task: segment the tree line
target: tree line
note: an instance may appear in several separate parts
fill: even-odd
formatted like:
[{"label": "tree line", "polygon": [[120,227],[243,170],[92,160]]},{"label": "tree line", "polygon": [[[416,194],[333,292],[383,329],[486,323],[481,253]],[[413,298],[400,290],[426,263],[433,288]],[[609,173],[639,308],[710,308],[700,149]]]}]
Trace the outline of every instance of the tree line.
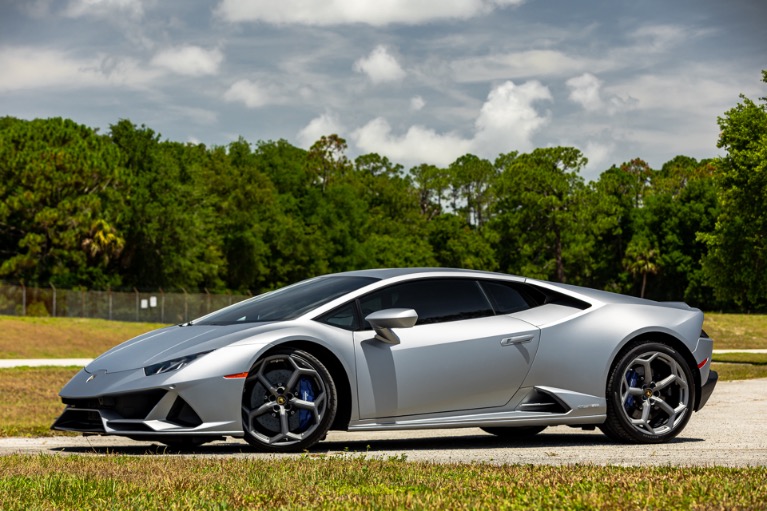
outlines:
[{"label": "tree line", "polygon": [[512,151],[490,161],[468,153],[444,168],[425,164],[407,169],[376,153],[349,159],[345,140],[336,135],[324,136],[306,151],[283,140],[250,142],[242,138],[223,147],[163,140],[153,129],[121,119],[105,133],[63,118],[26,120],[10,117],[0,118],[0,279],[64,288],[226,290],[257,293],[320,274],[371,267],[436,266],[491,270],[627,293],[659,300],[682,300],[705,309],[765,310],[767,303],[767,113],[765,97],[756,102],[742,96],[740,103],[719,118],[724,157],[700,161],[679,155],[655,170],[640,158],[609,167],[594,181],[586,182],[580,174],[588,160],[574,147],[542,147],[527,153]]}]

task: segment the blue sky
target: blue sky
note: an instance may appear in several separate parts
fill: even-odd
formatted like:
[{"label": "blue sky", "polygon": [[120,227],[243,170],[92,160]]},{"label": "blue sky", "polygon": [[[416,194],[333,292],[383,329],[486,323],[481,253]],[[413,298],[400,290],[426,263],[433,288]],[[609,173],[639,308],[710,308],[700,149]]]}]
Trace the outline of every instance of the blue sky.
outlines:
[{"label": "blue sky", "polygon": [[632,0],[375,0],[230,0],[174,2],[155,0],[4,0],[0,8],[0,113],[26,119],[64,116],[102,131],[123,117],[156,130],[164,139],[224,145],[242,136],[249,141],[284,139],[306,149],[323,134],[338,133],[348,140],[350,157],[374,151],[408,167],[421,163],[446,165],[467,152],[491,159],[502,153],[559,145],[577,146],[590,160],[583,177],[594,179],[607,168],[639,156],[656,168],[679,153],[701,159],[718,155],[716,118],[735,105],[741,92],[754,99],[767,95],[760,72],[767,67],[767,2],[759,0]]}]

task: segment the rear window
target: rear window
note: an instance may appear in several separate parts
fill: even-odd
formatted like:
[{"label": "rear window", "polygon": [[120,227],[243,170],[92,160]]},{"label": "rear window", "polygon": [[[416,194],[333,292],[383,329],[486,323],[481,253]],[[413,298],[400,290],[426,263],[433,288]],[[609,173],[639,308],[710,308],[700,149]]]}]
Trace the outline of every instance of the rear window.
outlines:
[{"label": "rear window", "polygon": [[274,291],[263,294],[221,310],[191,323],[202,325],[226,325],[240,323],[249,323],[283,321],[296,318],[339,297],[379,280],[372,277],[348,276],[324,276],[308,280]]},{"label": "rear window", "polygon": [[528,309],[538,304],[529,296],[529,292],[525,292],[517,286],[511,283],[492,281],[481,281],[481,285],[491,302],[496,314],[509,314]]}]

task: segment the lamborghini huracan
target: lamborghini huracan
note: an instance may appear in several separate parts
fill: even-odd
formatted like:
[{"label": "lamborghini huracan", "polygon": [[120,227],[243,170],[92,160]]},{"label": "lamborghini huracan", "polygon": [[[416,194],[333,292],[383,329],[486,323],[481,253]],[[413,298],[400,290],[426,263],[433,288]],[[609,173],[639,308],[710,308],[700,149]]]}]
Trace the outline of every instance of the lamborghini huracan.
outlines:
[{"label": "lamborghini huracan", "polygon": [[678,436],[694,413],[704,406],[717,383],[717,373],[710,369],[713,341],[702,329],[703,312],[680,302],[657,302],[591,289],[481,271],[427,268],[366,270],[320,276],[251,298],[190,322],[146,333],[112,348],[82,369],[59,393],[66,408],[51,428],[88,434],[117,435],[184,448],[227,437],[240,437],[259,450],[278,452],[303,451],[323,439],[329,430],[358,431],[477,427],[506,439],[522,439],[557,424],[601,431],[618,442],[661,443]]}]

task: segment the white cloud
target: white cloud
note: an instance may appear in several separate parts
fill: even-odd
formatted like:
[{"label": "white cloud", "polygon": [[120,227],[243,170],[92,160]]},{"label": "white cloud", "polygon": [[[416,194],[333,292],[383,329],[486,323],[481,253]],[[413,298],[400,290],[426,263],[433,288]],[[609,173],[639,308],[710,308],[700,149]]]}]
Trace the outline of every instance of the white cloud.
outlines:
[{"label": "white cloud", "polygon": [[672,74],[644,74],[634,75],[622,81],[618,86],[631,97],[636,99],[641,109],[657,109],[671,111],[689,112],[685,115],[696,115],[709,107],[717,109],[711,120],[738,101],[733,91],[743,85],[734,83],[733,78],[724,73],[720,75],[711,75],[709,66],[703,65],[685,66],[685,68]]},{"label": "white cloud", "polygon": [[600,90],[602,83],[597,77],[589,73],[585,73],[581,75],[567,80],[566,85],[570,90],[569,99],[574,102],[580,104],[584,109],[592,111],[602,109],[603,103],[600,94]]},{"label": "white cloud", "polygon": [[455,60],[450,65],[454,79],[460,82],[478,82],[525,77],[560,76],[576,73],[585,68],[600,68],[600,62],[573,56],[559,50],[528,50],[530,51],[503,53]]},{"label": "white cloud", "polygon": [[597,178],[599,174],[606,169],[613,163],[611,160],[613,150],[615,146],[614,143],[603,143],[592,141],[588,141],[582,151],[588,161],[586,168],[584,172],[584,177],[589,180]]},{"label": "white cloud", "polygon": [[335,134],[342,135],[344,130],[337,116],[331,112],[327,112],[313,119],[303,128],[298,132],[297,137],[300,146],[304,148],[309,148],[318,140],[323,136]]},{"label": "white cloud", "polygon": [[409,128],[405,135],[399,137],[391,133],[391,127],[385,119],[379,117],[371,121],[364,126],[356,130],[352,135],[357,147],[366,152],[375,152],[385,155],[393,160],[411,164],[427,162],[438,165],[447,165],[460,156],[470,151],[471,145],[471,140],[464,139],[455,133],[440,134],[430,129],[420,126],[413,126]]},{"label": "white cloud", "polygon": [[533,134],[548,122],[548,115],[543,116],[534,108],[534,104],[541,101],[552,99],[549,89],[537,81],[530,81],[518,86],[511,81],[507,81],[491,91],[475,123],[477,131],[474,142],[477,151],[482,151],[486,156],[514,150],[526,151],[533,147],[531,139]]},{"label": "white cloud", "polygon": [[393,56],[389,54],[385,46],[379,45],[372,51],[368,57],[362,58],[356,61],[354,65],[354,70],[366,74],[371,81],[375,84],[398,81],[404,78],[406,74],[397,61]]},{"label": "white cloud", "polygon": [[603,85],[601,80],[592,74],[588,73],[566,80],[566,86],[570,89],[569,99],[574,102],[582,106],[586,111],[593,112],[603,112],[609,115],[613,115],[619,112],[630,110],[636,107],[638,103],[636,99],[630,96],[620,96],[616,94],[610,94],[604,91]]},{"label": "white cloud", "polygon": [[500,153],[515,150],[528,150],[532,148],[531,136],[548,121],[548,116],[541,116],[533,105],[540,101],[552,99],[549,90],[537,81],[528,82],[518,86],[509,80],[495,88],[490,92],[475,121],[475,131],[472,137],[463,137],[455,133],[440,133],[422,126],[411,126],[403,136],[394,135],[388,122],[380,116],[355,131],[352,136],[358,148],[364,151],[385,154],[394,160],[409,164],[428,163],[439,165],[447,165],[463,154],[471,152],[486,157],[493,157]]},{"label": "white cloud", "polygon": [[133,59],[100,55],[86,59],[78,58],[58,50],[22,47],[24,48],[0,48],[0,69],[4,69],[0,76],[0,91],[20,90],[55,87],[65,89],[72,89],[82,87],[92,87],[112,86],[143,87],[159,76],[157,71],[144,69]]},{"label": "white cloud", "polygon": [[224,94],[224,100],[232,102],[241,102],[249,108],[256,108],[270,104],[278,103],[278,92],[274,87],[258,82],[253,82],[246,79],[236,81]]},{"label": "white cloud", "polygon": [[422,110],[426,103],[424,99],[420,96],[415,96],[410,99],[410,109],[413,111],[417,111]]},{"label": "white cloud", "polygon": [[116,16],[127,16],[135,20],[141,19],[144,14],[144,4],[147,2],[140,0],[71,0],[62,13],[68,17],[78,18],[79,17],[93,17],[110,18]]},{"label": "white cloud", "polygon": [[393,23],[417,24],[446,19],[467,19],[490,12],[496,9],[520,4],[525,0],[444,0],[437,2],[433,0],[378,0],[374,2],[364,2],[357,0],[284,0],[277,2],[266,0],[222,0],[216,8],[216,14],[228,22],[264,22],[278,24],[298,24],[322,26],[341,24],[360,23],[376,26],[382,26]]},{"label": "white cloud", "polygon": [[192,76],[212,75],[217,73],[220,65],[224,58],[223,53],[219,49],[208,50],[192,45],[188,45],[165,49],[159,52],[152,58],[151,62],[154,66],[166,69],[177,74]]},{"label": "white cloud", "polygon": [[678,25],[646,25],[638,28],[629,35],[643,51],[663,52],[694,35],[696,34],[685,27]]}]

